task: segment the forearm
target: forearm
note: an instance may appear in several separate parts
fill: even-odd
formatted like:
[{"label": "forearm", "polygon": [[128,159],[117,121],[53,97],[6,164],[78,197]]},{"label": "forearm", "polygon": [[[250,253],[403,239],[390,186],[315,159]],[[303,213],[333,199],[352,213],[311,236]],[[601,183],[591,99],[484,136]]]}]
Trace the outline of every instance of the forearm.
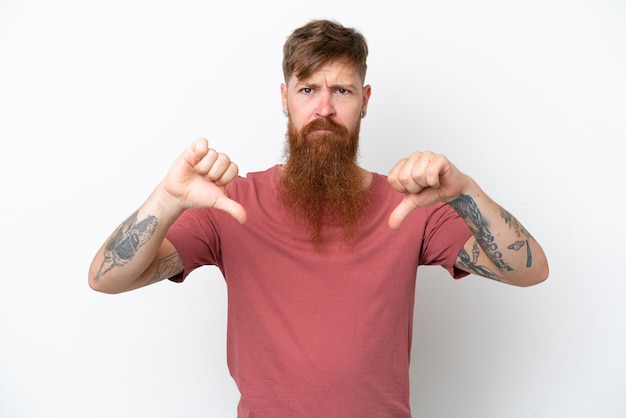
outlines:
[{"label": "forearm", "polygon": [[473,179],[469,178],[466,186],[459,197],[449,203],[465,221],[472,232],[475,239],[471,244],[471,248],[464,248],[460,258],[461,267],[468,271],[508,283],[523,286],[535,284],[545,280],[548,274],[548,263],[541,246],[513,215],[501,207],[483,192]]},{"label": "forearm", "polygon": [[89,284],[95,290],[110,293],[117,293],[137,288],[150,283],[164,278],[175,271],[172,265],[167,263],[168,259],[176,251],[171,247],[163,246],[165,235],[169,227],[183,211],[170,201],[167,195],[158,187],[137,211],[123,221],[104,243],[95,255],[89,270]]}]

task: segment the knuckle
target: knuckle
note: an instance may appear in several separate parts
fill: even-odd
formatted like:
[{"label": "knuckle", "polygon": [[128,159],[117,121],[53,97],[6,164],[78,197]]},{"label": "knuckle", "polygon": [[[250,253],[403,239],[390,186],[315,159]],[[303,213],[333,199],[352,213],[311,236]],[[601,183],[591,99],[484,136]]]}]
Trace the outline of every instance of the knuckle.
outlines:
[{"label": "knuckle", "polygon": [[412,181],[412,175],[409,173],[399,173],[398,176],[398,181],[403,184],[406,184]]}]

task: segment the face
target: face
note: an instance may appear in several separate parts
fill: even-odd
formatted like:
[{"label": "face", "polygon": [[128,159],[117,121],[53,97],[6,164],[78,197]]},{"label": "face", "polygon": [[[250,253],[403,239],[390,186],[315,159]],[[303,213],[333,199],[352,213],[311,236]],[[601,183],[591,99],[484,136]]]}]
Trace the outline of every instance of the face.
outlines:
[{"label": "face", "polygon": [[340,61],[336,61],[323,66],[309,78],[305,80],[299,80],[293,74],[287,84],[282,84],[281,89],[283,109],[287,109],[293,127],[299,131],[307,124],[319,118],[329,118],[350,130],[354,129],[361,117],[361,112],[365,112],[371,93],[371,89],[369,85],[364,86],[357,70],[353,65]]},{"label": "face", "polygon": [[343,228],[345,242],[351,242],[356,236],[360,219],[368,203],[368,194],[363,185],[363,171],[356,163],[361,112],[365,110],[370,94],[370,86],[362,87],[360,77],[353,67],[339,62],[325,66],[306,80],[291,79],[288,85],[282,85],[283,103],[289,114],[286,155],[287,161],[284,166],[279,187],[281,201],[292,213],[301,226],[309,230],[313,243],[320,247],[324,241],[324,232],[329,228],[338,227]]}]

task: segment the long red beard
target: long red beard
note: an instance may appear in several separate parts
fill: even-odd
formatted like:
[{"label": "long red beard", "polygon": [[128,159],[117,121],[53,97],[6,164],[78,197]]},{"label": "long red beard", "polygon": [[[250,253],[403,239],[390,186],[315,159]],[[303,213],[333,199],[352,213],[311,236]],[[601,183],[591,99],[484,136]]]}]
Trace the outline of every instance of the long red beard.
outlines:
[{"label": "long red beard", "polygon": [[[369,202],[368,192],[364,189],[361,171],[356,162],[360,124],[351,131],[328,118],[313,121],[298,132],[289,120],[285,153],[287,161],[283,168],[283,172],[279,185],[279,196],[281,201],[294,217],[298,225],[307,229],[315,246],[322,247],[325,228],[342,227],[344,242],[352,244],[358,231],[359,222]],[[312,132],[319,129],[332,131],[334,133],[321,135]]]}]

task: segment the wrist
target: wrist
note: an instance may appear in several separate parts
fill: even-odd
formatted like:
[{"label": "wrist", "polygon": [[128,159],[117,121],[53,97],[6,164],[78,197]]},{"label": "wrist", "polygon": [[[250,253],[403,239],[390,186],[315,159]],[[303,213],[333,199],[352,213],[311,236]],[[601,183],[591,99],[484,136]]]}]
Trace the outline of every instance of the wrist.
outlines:
[{"label": "wrist", "polygon": [[156,215],[162,221],[172,221],[176,219],[186,208],[181,200],[167,191],[162,182],[157,185],[157,186],[152,193],[144,205],[145,209]]}]

